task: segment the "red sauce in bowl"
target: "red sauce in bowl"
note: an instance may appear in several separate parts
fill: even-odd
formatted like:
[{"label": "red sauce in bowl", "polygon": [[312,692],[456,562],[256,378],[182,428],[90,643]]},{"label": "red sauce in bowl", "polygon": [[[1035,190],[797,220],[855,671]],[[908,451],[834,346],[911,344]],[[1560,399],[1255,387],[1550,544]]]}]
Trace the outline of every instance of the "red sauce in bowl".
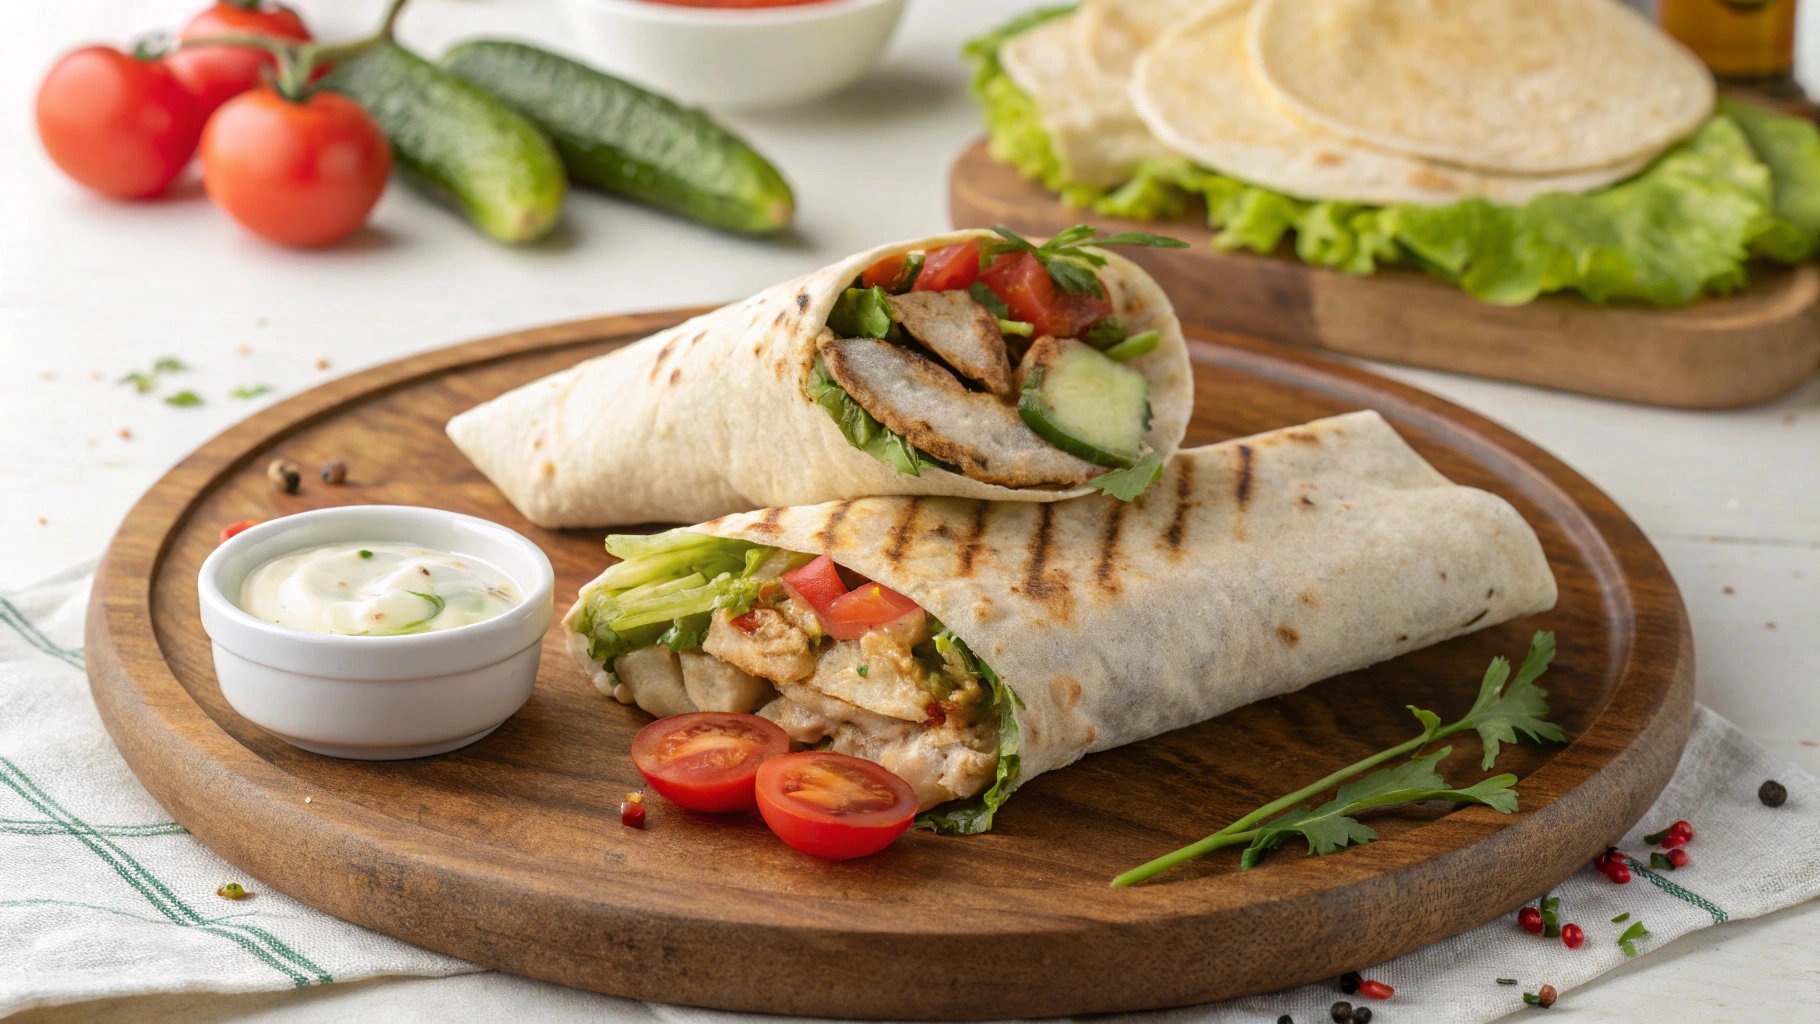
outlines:
[{"label": "red sauce in bowl", "polygon": [[660,3],[675,6],[698,8],[731,9],[744,9],[798,6],[824,2],[829,0],[646,0],[646,2]]}]

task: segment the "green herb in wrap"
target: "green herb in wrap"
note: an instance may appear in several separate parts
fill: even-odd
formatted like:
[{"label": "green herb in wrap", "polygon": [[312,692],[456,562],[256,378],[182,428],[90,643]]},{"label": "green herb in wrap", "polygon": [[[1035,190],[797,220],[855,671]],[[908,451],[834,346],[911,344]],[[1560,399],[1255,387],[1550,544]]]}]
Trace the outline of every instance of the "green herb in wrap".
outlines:
[{"label": "green herb in wrap", "polygon": [[813,363],[807,394],[830,414],[850,444],[872,456],[890,464],[900,473],[918,477],[924,468],[937,468],[955,472],[955,468],[919,450],[905,438],[885,427],[853,399],[829,374],[822,359],[818,355]]},{"label": "green herb in wrap", "polygon": [[773,549],[748,542],[724,539],[685,530],[674,530],[652,536],[610,535],[605,542],[608,552],[623,560],[606,571],[589,597],[577,630],[589,640],[589,656],[606,664],[622,654],[660,644],[679,652],[700,647],[714,611],[724,608],[738,614],[748,609],[755,598],[760,583],[752,575]]}]

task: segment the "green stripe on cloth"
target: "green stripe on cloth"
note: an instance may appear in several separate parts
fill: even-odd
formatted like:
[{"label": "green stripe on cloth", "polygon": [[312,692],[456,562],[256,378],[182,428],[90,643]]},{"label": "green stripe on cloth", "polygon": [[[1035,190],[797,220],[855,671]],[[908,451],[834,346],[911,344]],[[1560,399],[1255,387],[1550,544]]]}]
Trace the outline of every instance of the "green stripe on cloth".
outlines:
[{"label": "green stripe on cloth", "polygon": [[33,624],[20,610],[4,597],[0,597],[0,621],[11,627],[31,646],[44,653],[60,659],[78,669],[85,668],[81,649],[65,648],[53,642]]},{"label": "green stripe on cloth", "polygon": [[[110,825],[84,826],[94,835],[127,838],[188,833],[186,828],[174,822],[166,822],[141,825]],[[52,820],[0,819],[0,834],[37,835],[73,834],[76,827]]]},{"label": "green stripe on cloth", "polygon": [[1641,875],[1661,890],[1686,902],[1710,914],[1715,924],[1723,924],[1729,920],[1729,914],[1705,898],[1667,879],[1634,858],[1626,855],[1625,860],[1633,871]]},{"label": "green stripe on cloth", "polygon": [[67,811],[12,761],[0,756],[0,781],[84,844],[139,893],[171,923],[221,936],[241,946],[250,954],[290,978],[299,987],[315,984],[326,984],[334,980],[328,972],[262,928],[244,923],[216,923],[222,919],[205,919],[121,847]]}]

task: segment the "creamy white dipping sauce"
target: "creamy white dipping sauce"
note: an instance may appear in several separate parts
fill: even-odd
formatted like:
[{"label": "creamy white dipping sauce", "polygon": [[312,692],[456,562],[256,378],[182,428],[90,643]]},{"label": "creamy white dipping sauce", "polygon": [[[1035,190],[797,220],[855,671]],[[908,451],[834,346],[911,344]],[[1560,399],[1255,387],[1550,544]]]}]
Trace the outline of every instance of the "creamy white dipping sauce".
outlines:
[{"label": "creamy white dipping sauce", "polygon": [[296,630],[347,635],[402,635],[451,629],[493,618],[523,602],[522,590],[504,573],[483,561],[411,545],[382,542],[351,542],[320,547],[277,557],[257,567],[245,579],[237,602],[240,608],[257,618]]}]

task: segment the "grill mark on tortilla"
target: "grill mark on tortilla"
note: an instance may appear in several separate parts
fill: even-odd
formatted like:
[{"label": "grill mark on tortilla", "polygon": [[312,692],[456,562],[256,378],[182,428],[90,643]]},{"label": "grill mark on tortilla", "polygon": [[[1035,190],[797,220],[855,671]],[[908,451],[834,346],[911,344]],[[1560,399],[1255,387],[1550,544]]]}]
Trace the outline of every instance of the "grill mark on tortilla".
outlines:
[{"label": "grill mark on tortilla", "polygon": [[678,367],[672,369],[668,379],[668,383],[673,386],[678,382],[681,376],[681,369]]},{"label": "grill mark on tortilla", "polygon": [[1105,523],[1101,534],[1098,553],[1095,560],[1094,579],[1099,588],[1108,593],[1117,594],[1121,589],[1118,577],[1118,547],[1127,508],[1127,502],[1115,501],[1109,503]]},{"label": "grill mark on tortilla", "polygon": [[817,543],[824,547],[832,547],[835,542],[835,531],[848,514],[853,503],[851,499],[839,501],[830,511],[824,524],[815,536]]},{"label": "grill mark on tortilla", "polygon": [[677,337],[672,337],[661,347],[653,363],[648,377],[648,381],[655,381],[664,363],[670,356],[677,342]]},{"label": "grill mark on tortilla", "polygon": [[1299,633],[1294,629],[1285,625],[1279,625],[1275,631],[1279,639],[1286,644],[1292,646],[1298,644],[1301,638]]},{"label": "grill mark on tortilla", "polygon": [[1301,595],[1301,600],[1306,604],[1312,607],[1319,607],[1319,600],[1311,587],[1305,588]]},{"label": "grill mark on tortilla", "polygon": [[1253,450],[1250,446],[1241,444],[1237,446],[1239,465],[1238,477],[1235,487],[1235,497],[1239,507],[1242,511],[1250,500],[1253,477]]},{"label": "grill mark on tortilla", "polygon": [[1184,459],[1175,461],[1179,467],[1174,494],[1175,505],[1171,521],[1164,534],[1164,542],[1173,555],[1179,555],[1186,536],[1189,512],[1198,504],[1192,500],[1195,461]]},{"label": "grill mark on tortilla", "polygon": [[902,513],[892,528],[889,543],[885,552],[886,560],[895,567],[900,564],[915,533],[915,525],[922,507],[922,499],[918,497],[910,497],[906,502]]},{"label": "grill mark on tortilla", "polygon": [[750,528],[753,532],[776,535],[781,532],[781,528],[777,525],[786,509],[779,507],[774,507],[765,510],[759,522],[752,524]]},{"label": "grill mark on tortilla", "polygon": [[1489,614],[1490,609],[1486,608],[1465,623],[1461,628],[1469,628],[1484,618]]},{"label": "grill mark on tortilla", "polygon": [[795,299],[796,305],[800,313],[806,310],[808,303],[809,305],[810,297],[807,292],[799,292]]},{"label": "grill mark on tortilla", "polygon": [[1304,430],[1291,430],[1282,435],[1287,439],[1299,442],[1314,444],[1320,444],[1320,437],[1312,431]]},{"label": "grill mark on tortilla", "polygon": [[973,573],[975,557],[981,550],[990,507],[988,502],[980,501],[975,503],[975,509],[965,537],[957,549],[958,570],[957,575],[962,578],[969,577]]},{"label": "grill mark on tortilla", "polygon": [[1061,581],[1051,578],[1052,573],[1062,574],[1062,570],[1049,568],[1048,562],[1053,531],[1054,503],[1040,503],[1038,510],[1038,522],[1035,534],[1027,545],[1029,556],[1026,564],[1022,588],[1025,595],[1045,605],[1056,617],[1065,621],[1070,617],[1069,596],[1065,573]]}]

